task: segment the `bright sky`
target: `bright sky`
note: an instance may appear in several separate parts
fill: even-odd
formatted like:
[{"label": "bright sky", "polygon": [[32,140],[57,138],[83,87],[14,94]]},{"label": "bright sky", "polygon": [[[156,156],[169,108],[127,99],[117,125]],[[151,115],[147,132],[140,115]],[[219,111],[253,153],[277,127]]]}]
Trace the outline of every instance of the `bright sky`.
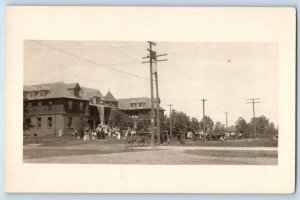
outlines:
[{"label": "bright sky", "polygon": [[[152,47],[158,54],[166,52],[168,61],[158,63],[159,93],[162,101],[161,106],[166,109],[166,114],[170,114],[168,104],[173,104],[174,109],[185,112],[192,117],[202,118],[202,98],[207,99],[205,106],[206,115],[210,116],[215,122],[220,121],[225,124],[225,112],[229,112],[228,117],[228,125],[232,125],[240,116],[249,121],[253,117],[252,104],[246,104],[246,98],[260,98],[261,103],[255,104],[256,116],[264,115],[277,125],[278,99],[278,47],[276,43],[233,43],[211,42],[156,42],[157,46]],[[143,97],[150,97],[149,64],[142,64],[142,57],[147,55],[148,42],[97,42],[91,41],[87,42],[73,41],[24,41],[24,85],[57,82],[78,82],[82,86],[100,89],[104,96],[109,89],[116,98]]]}]

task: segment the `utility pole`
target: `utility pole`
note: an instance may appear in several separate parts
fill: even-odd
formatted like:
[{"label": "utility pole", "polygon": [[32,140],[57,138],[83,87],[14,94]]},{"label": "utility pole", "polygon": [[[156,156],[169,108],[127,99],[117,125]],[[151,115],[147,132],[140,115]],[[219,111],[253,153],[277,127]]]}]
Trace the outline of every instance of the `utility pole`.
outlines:
[{"label": "utility pole", "polygon": [[154,61],[154,71],[156,87],[156,111],[157,127],[157,141],[159,146],[161,144],[160,135],[160,100],[159,96],[158,81],[157,63],[158,62],[163,61],[167,61],[167,59],[165,59],[157,60],[157,57],[164,56],[168,55],[166,54],[158,54],[157,56],[155,51],[154,56],[155,54]]},{"label": "utility pole", "polygon": [[255,110],[255,103],[262,103],[260,102],[256,101],[261,99],[258,98],[254,98],[250,99],[246,99],[246,101],[249,101],[245,103],[251,103],[253,106],[253,117],[254,131],[254,138],[258,137],[257,136],[256,129],[256,125]]},{"label": "utility pole", "polygon": [[[157,57],[164,56],[168,55],[166,54],[159,54],[157,55],[155,51],[152,50],[152,45],[156,46],[156,43],[152,42],[149,41],[150,47],[151,48],[147,49],[149,51],[149,55],[145,57],[142,58],[144,59],[149,58],[149,61],[145,61],[141,63],[150,63],[150,72],[151,92],[151,112],[153,112],[153,115],[151,113],[151,133],[152,131],[152,125],[153,127],[153,133],[152,132],[151,136],[153,135],[153,145],[152,142],[152,136],[151,139],[151,145],[155,146],[154,145],[154,111],[153,104],[154,106],[153,87],[153,74],[155,75],[156,91],[156,118],[157,122],[156,120],[157,127],[156,125],[156,130],[157,142],[159,146],[161,142],[160,139],[160,102],[158,84],[158,79],[157,66],[157,62],[166,61],[168,60],[166,59],[162,59],[158,60]],[[154,64],[154,70],[152,67]],[[153,120],[153,125],[152,123]],[[153,111],[152,110],[153,107]]]},{"label": "utility pole", "polygon": [[204,137],[204,141],[206,141],[206,131],[205,128],[206,130],[206,126],[205,122],[206,124],[205,119],[205,101],[208,101],[205,99],[200,100],[203,102],[203,127]]},{"label": "utility pole", "polygon": [[166,106],[169,106],[170,110],[170,117],[169,115],[170,119],[170,136],[172,139],[172,120],[171,116],[172,108],[173,104],[169,104]]},{"label": "utility pole", "polygon": [[[226,118],[226,131],[228,131],[228,117],[228,112],[225,112]],[[228,132],[229,136],[229,140],[230,138],[230,133]]]},{"label": "utility pole", "polygon": [[154,106],[153,83],[153,72],[152,68],[153,56],[152,45],[157,45],[154,42],[148,41],[149,45],[149,49],[147,48],[148,51],[150,56],[146,56],[150,58],[149,62],[150,64],[150,82],[151,98],[151,111],[150,115],[151,119],[151,145],[153,148],[154,144]]}]

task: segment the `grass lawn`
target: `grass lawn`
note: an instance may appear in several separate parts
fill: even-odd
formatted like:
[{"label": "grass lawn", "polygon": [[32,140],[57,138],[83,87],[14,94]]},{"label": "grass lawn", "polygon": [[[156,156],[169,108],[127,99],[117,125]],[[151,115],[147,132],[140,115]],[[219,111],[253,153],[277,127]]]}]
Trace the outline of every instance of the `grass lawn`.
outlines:
[{"label": "grass lawn", "polygon": [[204,156],[221,157],[232,157],[230,158],[237,157],[249,158],[266,157],[277,158],[278,156],[278,152],[276,151],[252,151],[244,150],[240,151],[226,150],[186,150],[182,152],[188,154],[192,154],[200,156]]},{"label": "grass lawn", "polygon": [[83,141],[82,139],[78,139],[72,136],[66,135],[61,137],[50,135],[52,136],[37,136],[29,138],[24,141],[23,155],[23,159],[41,158],[54,157],[64,156],[81,155],[108,154],[115,153],[120,153],[142,151],[148,151],[143,149],[138,149],[126,148],[125,144],[125,140],[109,139],[99,140],[95,140]]},{"label": "grass lawn", "polygon": [[45,148],[41,149],[39,148],[27,149],[23,149],[23,159],[41,158],[54,157],[64,156],[81,155],[86,155],[103,154],[120,153],[131,152],[142,151],[146,151],[148,150],[140,149],[129,149],[127,150],[123,147],[119,148],[114,145],[114,148],[88,149],[58,149],[48,148],[50,149]]},{"label": "grass lawn", "polygon": [[83,141],[83,139],[78,139],[75,137],[71,135],[65,135],[60,137],[58,136],[50,135],[47,135],[43,136],[34,136],[23,140],[23,145],[37,144],[40,145],[50,147],[56,147],[75,146],[89,143],[93,144],[96,143],[115,144],[124,144],[124,140],[118,140],[113,138],[111,139],[97,140]]},{"label": "grass lawn", "polygon": [[225,147],[277,147],[278,145],[278,141],[271,138],[272,139],[254,139],[234,140],[228,140],[223,142],[219,141],[208,141],[204,142],[202,141],[198,141],[186,140],[186,143],[184,144],[179,144],[179,142],[174,140],[175,141],[171,141],[170,145],[192,146],[202,146]]}]

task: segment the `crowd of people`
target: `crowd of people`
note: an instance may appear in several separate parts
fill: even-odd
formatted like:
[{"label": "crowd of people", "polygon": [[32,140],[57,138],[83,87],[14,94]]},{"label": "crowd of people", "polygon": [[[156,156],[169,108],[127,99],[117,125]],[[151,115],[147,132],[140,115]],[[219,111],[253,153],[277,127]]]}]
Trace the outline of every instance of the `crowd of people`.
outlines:
[{"label": "crowd of people", "polygon": [[96,129],[85,128],[83,131],[79,132],[75,129],[73,133],[73,135],[79,139],[88,140],[104,139],[109,138],[115,138],[119,140],[121,139],[125,139],[129,136],[135,136],[133,135],[137,134],[137,130],[133,128],[129,128],[125,130],[121,130],[121,128],[119,127],[114,127],[104,124],[99,124]]}]

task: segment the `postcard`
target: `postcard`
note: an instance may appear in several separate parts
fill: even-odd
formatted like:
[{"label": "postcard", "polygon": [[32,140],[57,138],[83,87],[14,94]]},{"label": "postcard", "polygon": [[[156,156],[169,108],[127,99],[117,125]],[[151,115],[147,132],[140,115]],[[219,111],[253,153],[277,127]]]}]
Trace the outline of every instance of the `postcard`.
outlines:
[{"label": "postcard", "polygon": [[294,8],[262,8],[157,7],[32,7],[12,6],[6,8],[5,20],[5,192],[90,193],[293,193],[295,186],[295,146],[296,50],[296,12]]}]

